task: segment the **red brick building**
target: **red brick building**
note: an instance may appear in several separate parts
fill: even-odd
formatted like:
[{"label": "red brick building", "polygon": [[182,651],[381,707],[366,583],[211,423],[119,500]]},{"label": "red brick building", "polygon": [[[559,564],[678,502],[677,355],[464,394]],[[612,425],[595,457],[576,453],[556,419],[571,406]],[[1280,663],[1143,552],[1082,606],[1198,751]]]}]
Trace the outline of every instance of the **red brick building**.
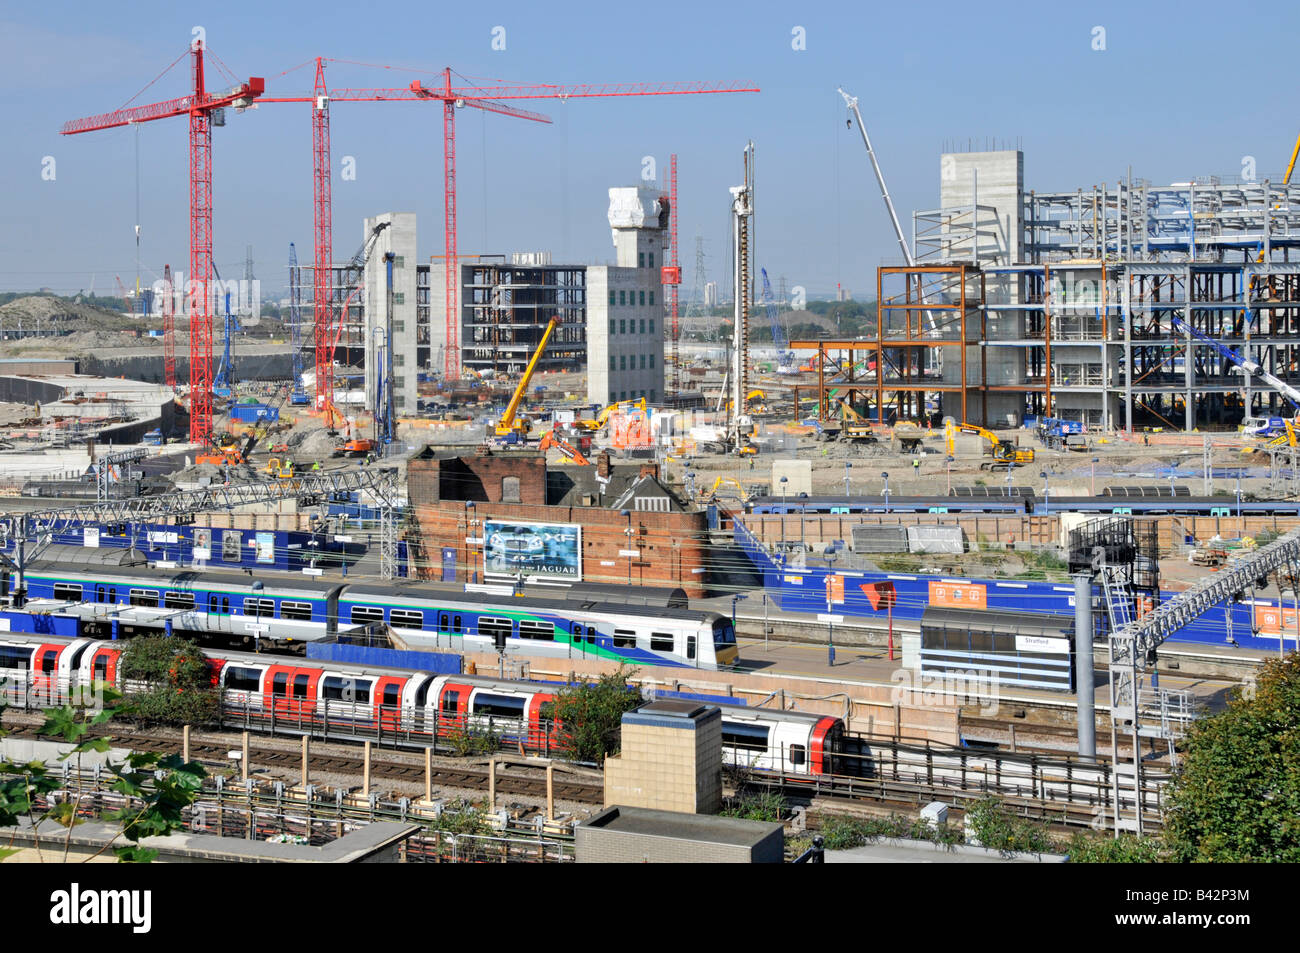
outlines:
[{"label": "red brick building", "polygon": [[429,447],[408,462],[408,497],[419,528],[419,562],[422,577],[483,581],[484,548],[480,541],[486,520],[504,520],[581,526],[581,571],[583,581],[651,586],[680,585],[692,598],[706,595],[709,544],[706,513],[659,481],[657,464],[647,463],[614,464],[602,453],[594,466],[547,466],[544,453],[533,451],[494,451],[482,449],[467,454],[464,447]]}]

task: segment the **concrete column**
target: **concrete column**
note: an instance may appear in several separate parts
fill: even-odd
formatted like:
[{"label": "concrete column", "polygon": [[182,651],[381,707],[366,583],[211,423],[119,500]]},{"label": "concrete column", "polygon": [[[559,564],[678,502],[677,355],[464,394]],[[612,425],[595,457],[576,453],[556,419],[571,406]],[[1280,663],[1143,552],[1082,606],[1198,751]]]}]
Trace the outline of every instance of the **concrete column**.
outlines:
[{"label": "concrete column", "polygon": [[554,764],[552,763],[547,765],[546,775],[547,793],[547,821],[555,819],[554,804]]},{"label": "concrete column", "polygon": [[1092,595],[1092,574],[1080,572],[1073,574],[1075,585],[1075,631],[1077,721],[1078,755],[1095,760],[1096,754],[1094,665],[1093,658],[1093,629],[1091,605]]},{"label": "concrete column", "polygon": [[494,757],[489,759],[488,765],[489,771],[489,791],[488,795],[489,801],[488,808],[489,812],[495,811],[496,775],[496,760]]},{"label": "concrete column", "polygon": [[364,742],[363,759],[363,786],[362,795],[369,798],[370,792],[371,760],[371,742],[368,740]]},{"label": "concrete column", "polygon": [[241,741],[241,762],[242,780],[248,781],[250,775],[249,758],[249,731],[243,731]]},{"label": "concrete column", "polygon": [[301,739],[301,783],[304,788],[309,784],[309,737],[305,734]]},{"label": "concrete column", "polygon": [[432,749],[426,746],[425,753],[425,794],[424,799],[426,803],[432,803],[432,783],[431,779],[432,771]]},{"label": "concrete column", "polygon": [[184,763],[189,763],[191,759],[191,747],[190,743],[191,735],[191,726],[187,724],[183,726],[183,744],[182,759]]}]

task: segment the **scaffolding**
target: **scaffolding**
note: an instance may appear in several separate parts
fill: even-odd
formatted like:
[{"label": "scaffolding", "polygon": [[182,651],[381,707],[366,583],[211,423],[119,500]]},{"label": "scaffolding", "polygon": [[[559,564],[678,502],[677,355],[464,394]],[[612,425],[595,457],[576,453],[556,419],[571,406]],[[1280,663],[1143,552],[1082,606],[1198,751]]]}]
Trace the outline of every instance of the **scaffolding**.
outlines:
[{"label": "scaffolding", "polygon": [[[1300,187],[1231,179],[1207,178],[1160,187],[1139,179],[1067,192],[1019,192],[1023,227],[1018,243],[1007,240],[998,207],[971,204],[913,213],[913,238],[917,261],[930,268],[966,268],[962,293],[978,317],[981,377],[951,370],[951,352],[943,351],[944,384],[961,379],[981,393],[985,425],[1020,424],[1027,414],[1050,415],[1105,430],[1152,427],[1182,430],[1232,428],[1248,415],[1290,415],[1282,396],[1248,378],[1218,351],[1174,327],[1173,318],[1233,349],[1289,383],[1300,387],[1300,196]],[[879,277],[881,311],[915,308],[917,292],[888,295],[887,281],[909,269],[881,267]],[[917,268],[908,282],[909,289],[955,281]],[[1009,263],[999,249],[1019,247],[1021,261]],[[916,389],[915,374],[903,369],[904,387]],[[891,327],[882,321],[882,348],[890,343]],[[893,353],[905,356],[911,346],[902,340]],[[951,289],[939,287],[938,296],[954,297]]]}]

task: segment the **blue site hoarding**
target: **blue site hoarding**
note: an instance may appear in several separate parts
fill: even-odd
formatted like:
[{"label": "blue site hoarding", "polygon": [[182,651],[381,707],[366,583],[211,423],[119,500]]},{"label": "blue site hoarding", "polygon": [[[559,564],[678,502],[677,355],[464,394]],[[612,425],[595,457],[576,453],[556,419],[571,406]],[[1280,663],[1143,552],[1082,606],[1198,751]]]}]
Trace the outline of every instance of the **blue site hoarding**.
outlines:
[{"label": "blue site hoarding", "polygon": [[[955,579],[946,576],[836,570],[824,567],[792,568],[767,551],[739,519],[735,520],[735,539],[762,575],[764,587],[782,610],[809,613],[827,612],[827,577],[843,576],[843,602],[834,604],[834,612],[850,617],[885,618],[886,608],[874,609],[862,586],[881,581],[891,581],[896,592],[893,618],[918,622],[928,604],[959,605],[964,601],[970,607],[1034,613],[1074,614],[1074,588],[1072,584],[1008,580]],[[1219,646],[1239,645],[1244,648],[1272,650],[1296,650],[1296,619],[1289,606],[1281,614],[1287,632],[1280,633],[1277,626],[1264,625],[1255,635],[1256,615],[1266,615],[1266,608],[1276,608],[1277,602],[1260,599],[1217,606],[1174,633],[1173,641]],[[1161,598],[1169,599],[1177,593],[1167,591]]]}]

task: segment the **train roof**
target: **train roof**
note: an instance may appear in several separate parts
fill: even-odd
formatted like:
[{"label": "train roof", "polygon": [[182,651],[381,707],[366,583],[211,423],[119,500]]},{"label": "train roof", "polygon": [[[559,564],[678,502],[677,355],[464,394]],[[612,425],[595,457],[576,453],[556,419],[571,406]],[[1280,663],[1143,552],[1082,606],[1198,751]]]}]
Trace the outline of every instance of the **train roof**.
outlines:
[{"label": "train roof", "polygon": [[[680,620],[698,620],[720,616],[718,612],[629,601],[607,601],[602,594],[583,591],[571,598],[564,598],[557,589],[555,596],[529,593],[517,596],[494,592],[474,591],[429,583],[396,581],[391,582],[349,585],[339,598],[343,602],[373,600],[391,603],[397,600],[426,603],[431,601],[450,606],[461,605],[468,607],[496,606],[506,610],[526,611],[530,609],[562,613],[577,610],[600,613],[631,615]],[[583,598],[592,594],[599,598]]]},{"label": "train roof", "polygon": [[91,581],[99,580],[167,587],[179,591],[208,587],[243,592],[251,596],[261,593],[321,599],[340,587],[343,583],[318,581],[285,573],[270,581],[243,571],[211,570],[196,571],[176,568],[100,566],[74,566],[66,562],[41,560],[28,571],[28,575],[50,576],[84,584],[87,576],[93,577]]}]

